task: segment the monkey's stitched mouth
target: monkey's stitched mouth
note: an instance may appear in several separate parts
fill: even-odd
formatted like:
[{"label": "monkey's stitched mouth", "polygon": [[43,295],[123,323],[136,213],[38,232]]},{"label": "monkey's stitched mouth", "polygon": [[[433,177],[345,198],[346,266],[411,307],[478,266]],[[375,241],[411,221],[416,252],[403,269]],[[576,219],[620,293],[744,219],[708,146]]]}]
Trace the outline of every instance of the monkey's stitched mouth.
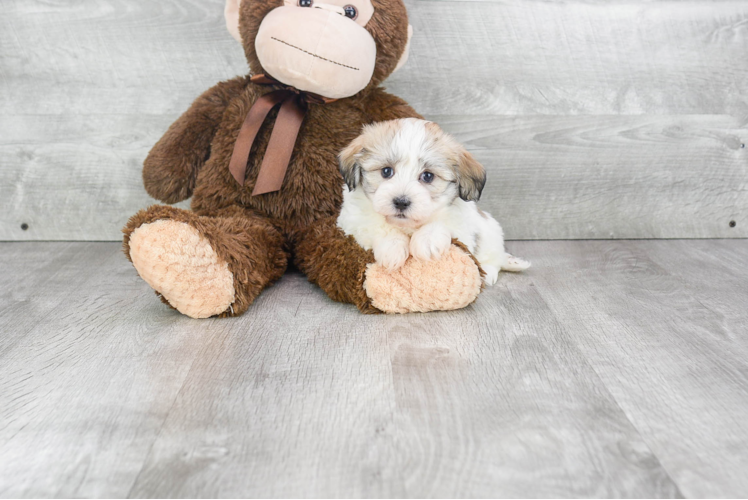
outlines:
[{"label": "monkey's stitched mouth", "polygon": [[314,57],[339,66],[356,71],[360,71],[360,69],[337,62],[323,57],[305,50],[275,37],[271,37],[271,39],[292,48]]}]

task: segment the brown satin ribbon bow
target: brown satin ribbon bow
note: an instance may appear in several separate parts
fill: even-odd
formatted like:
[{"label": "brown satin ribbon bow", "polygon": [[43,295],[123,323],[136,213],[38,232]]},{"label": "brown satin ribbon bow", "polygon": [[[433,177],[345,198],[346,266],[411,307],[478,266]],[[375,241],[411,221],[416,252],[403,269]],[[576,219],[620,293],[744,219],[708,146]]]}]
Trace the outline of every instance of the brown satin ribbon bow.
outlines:
[{"label": "brown satin ribbon bow", "polygon": [[245,184],[247,166],[250,152],[255,139],[269,112],[280,104],[281,106],[273,128],[252,196],[275,192],[280,190],[289,164],[301,125],[305,117],[310,103],[319,104],[327,104],[335,100],[287,86],[269,76],[260,74],[252,77],[251,82],[256,84],[282,86],[282,89],[269,92],[258,99],[251,108],[242,126],[236,142],[230,164],[230,172],[241,186]]}]

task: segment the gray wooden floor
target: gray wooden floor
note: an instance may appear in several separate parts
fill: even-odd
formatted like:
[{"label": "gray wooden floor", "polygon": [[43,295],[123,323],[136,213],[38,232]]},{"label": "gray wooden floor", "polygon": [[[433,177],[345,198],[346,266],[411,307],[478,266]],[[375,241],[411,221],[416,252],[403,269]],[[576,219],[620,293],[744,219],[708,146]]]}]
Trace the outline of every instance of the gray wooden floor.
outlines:
[{"label": "gray wooden floor", "polygon": [[242,319],[192,321],[162,306],[112,243],[0,243],[0,497],[352,496],[379,497],[592,496],[698,497],[748,496],[748,240],[696,241],[510,242],[509,249],[535,263],[526,275],[506,275],[471,307],[460,312],[391,317],[361,316],[351,307],[332,303],[300,275],[291,273],[265,294]]}]

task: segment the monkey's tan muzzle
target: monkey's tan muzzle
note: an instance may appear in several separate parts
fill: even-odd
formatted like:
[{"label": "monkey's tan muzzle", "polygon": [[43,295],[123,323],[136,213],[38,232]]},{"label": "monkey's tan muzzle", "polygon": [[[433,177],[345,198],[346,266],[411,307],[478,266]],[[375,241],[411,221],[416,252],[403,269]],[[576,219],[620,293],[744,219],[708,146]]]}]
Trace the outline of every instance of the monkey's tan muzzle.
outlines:
[{"label": "monkey's tan muzzle", "polygon": [[350,97],[367,87],[372,78],[376,61],[376,42],[366,29],[352,20],[332,10],[283,6],[272,10],[262,22],[255,41],[256,53],[265,71],[284,84],[329,98],[338,99]]}]

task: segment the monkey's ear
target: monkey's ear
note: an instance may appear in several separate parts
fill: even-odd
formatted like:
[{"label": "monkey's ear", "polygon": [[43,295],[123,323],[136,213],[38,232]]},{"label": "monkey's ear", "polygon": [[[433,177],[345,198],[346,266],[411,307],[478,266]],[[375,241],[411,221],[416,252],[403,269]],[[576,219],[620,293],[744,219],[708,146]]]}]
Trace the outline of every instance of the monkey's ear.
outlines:
[{"label": "monkey's ear", "polygon": [[405,48],[403,54],[402,54],[396,67],[393,72],[393,73],[397,71],[405,65],[408,60],[411,44],[413,33],[413,29],[412,25],[408,25],[408,40]]},{"label": "monkey's ear", "polygon": [[231,35],[240,43],[242,43],[241,36],[239,32],[239,12],[241,0],[226,0],[225,11],[226,26]]},{"label": "monkey's ear", "polygon": [[466,201],[479,201],[486,182],[486,172],[484,167],[467,151],[463,150],[459,156],[458,162],[455,168],[458,180],[460,198]]},{"label": "monkey's ear", "polygon": [[354,191],[362,180],[362,170],[359,161],[361,156],[364,151],[364,141],[362,136],[359,136],[342,151],[339,155],[339,168],[344,180],[350,191]]}]

